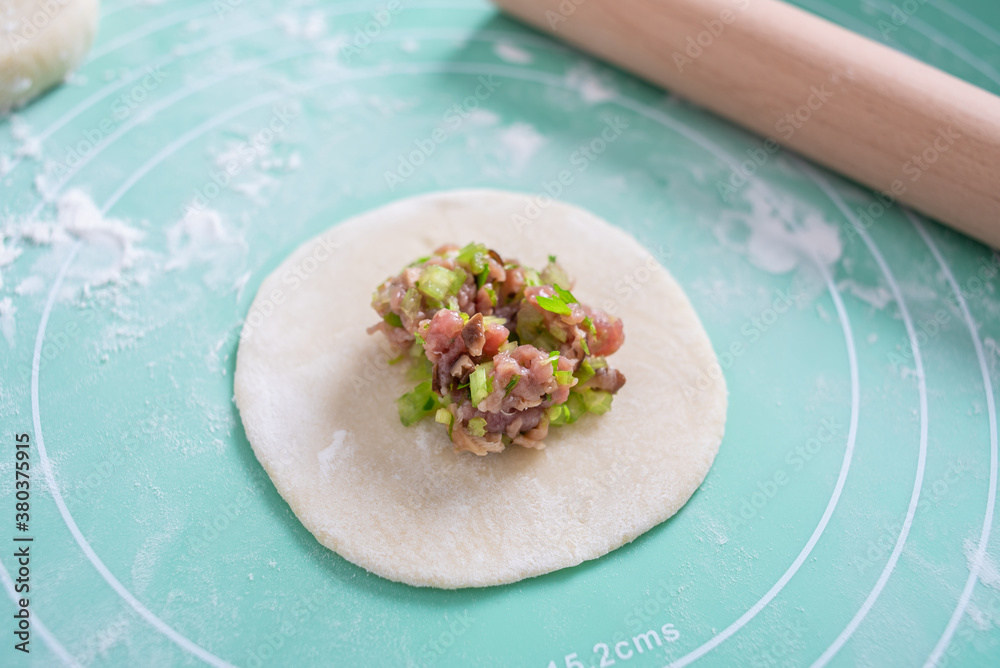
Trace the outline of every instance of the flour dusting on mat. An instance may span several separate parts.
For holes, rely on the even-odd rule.
[[[515,123],[500,133],[500,139],[510,158],[510,167],[512,172],[516,174],[521,172],[528,164],[537,151],[546,141],[544,137],[538,133],[536,129],[527,123]]]
[[[494,53],[504,61],[516,64],[530,64],[533,59],[531,54],[516,46],[507,42],[498,42],[494,48]]]
[[[578,91],[585,102],[593,104],[614,99],[618,94],[616,90],[598,76],[589,63],[585,63],[569,70],[565,78],[565,83],[570,87]]]
[[[841,258],[843,247],[837,226],[825,220],[822,214],[805,203],[769,188],[756,180],[745,189],[741,198],[751,207],[749,211],[724,212],[719,241],[746,253],[751,263],[768,273],[783,274],[802,267],[820,264],[825,267],[830,267]],[[749,235],[743,243],[733,242],[734,230],[737,226],[748,231]]]
[[[122,283],[124,271],[131,269],[145,253],[135,246],[144,237],[144,233],[120,220],[105,217],[87,194],[80,189],[73,189],[61,196],[57,203],[57,215],[54,222],[31,221],[16,227],[15,234],[22,240],[37,246],[50,247],[50,252],[37,259],[32,268],[36,271],[53,279],[73,247],[80,244],[75,259],[66,276],[63,290],[59,296],[62,299],[72,298],[81,292],[86,293],[97,287]]]
[[[16,328],[14,317],[17,308],[13,305],[10,297],[5,297],[0,302],[0,330],[11,348],[14,348]]]

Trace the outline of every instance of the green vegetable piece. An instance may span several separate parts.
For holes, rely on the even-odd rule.
[[[486,419],[479,417],[469,420],[468,425],[468,430],[470,434],[477,437],[481,437],[485,436],[486,430]]]
[[[430,298],[441,302],[458,292],[465,280],[466,275],[464,271],[460,269],[453,271],[439,265],[428,265],[423,271],[417,281],[417,288],[425,295]]]
[[[455,260],[458,264],[466,266],[475,274],[479,274],[488,268],[488,250],[485,245],[478,243],[471,243],[459,251]]]
[[[498,299],[497,295],[495,291],[491,286],[487,286],[486,289],[487,294],[489,297],[491,305],[495,307],[498,303]]]
[[[397,400],[397,406],[401,422],[405,426],[410,426],[437,409],[440,405],[438,396],[433,392],[430,381],[424,381],[416,386],[413,390],[405,394]]]
[[[556,263],[556,256],[554,255],[549,255],[548,258],[548,262],[554,264]]]
[[[402,323],[400,317],[395,313],[390,312],[385,315],[383,319],[388,324],[393,327],[402,327]]]
[[[446,408],[441,407],[437,410],[435,414],[435,421],[438,423],[447,425],[450,427],[452,424],[454,419],[454,415]]]
[[[478,407],[479,403],[489,395],[492,391],[492,376],[488,374],[492,369],[492,361],[487,363],[479,364],[469,377],[471,398],[473,406]]]
[[[579,394],[571,391],[565,405],[569,413],[569,417],[567,419],[567,424],[572,424],[584,414],[587,412],[587,406],[583,397]]]
[[[570,415],[570,410],[566,404],[559,404],[549,407],[547,414],[551,426],[559,426],[569,423]]]
[[[561,385],[571,385],[573,381],[573,376],[572,372],[567,370],[568,371],[555,371],[554,375],[557,381]]]
[[[579,382],[578,385],[582,385],[595,375],[595,372],[590,362],[590,358],[585,358],[580,365],[575,374]]]
[[[421,294],[414,288],[410,288],[405,294],[401,303],[402,314],[412,321],[416,319],[421,309]]]
[[[571,315],[571,310],[559,297],[548,297],[539,295],[536,298],[540,307],[547,311],[562,315]]]
[[[508,353],[514,351],[519,345],[515,342],[511,341],[507,341],[499,347],[499,352],[506,352]]]
[[[558,362],[560,355],[560,353],[556,351],[550,353],[548,360],[552,364],[553,372],[558,372]]]
[[[613,398],[612,394],[606,391],[593,389],[584,389],[580,394],[585,404],[587,411],[598,415],[602,415],[610,410]]]
[[[518,383],[521,377],[520,375],[514,375],[508,383],[505,388],[505,392],[504,397],[507,397],[516,386]]]
[[[579,303],[577,299],[567,290],[561,288],[559,284],[555,283],[552,286],[561,300],[567,304]]]
[[[525,284],[528,286],[537,286],[542,284],[538,272],[532,269],[525,269],[524,274]]]

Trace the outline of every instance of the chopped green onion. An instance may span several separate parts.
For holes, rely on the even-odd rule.
[[[465,265],[471,269],[474,274],[479,274],[488,268],[488,250],[485,245],[477,243],[470,243],[460,251],[455,260],[459,264]]]
[[[383,319],[386,323],[393,327],[402,327],[402,323],[400,318],[398,314],[391,312],[385,315]]]
[[[510,271],[520,266],[516,263],[506,263],[504,266],[505,271]]]
[[[469,420],[468,425],[468,430],[470,434],[477,437],[481,437],[485,436],[486,426],[486,419],[479,417]]]
[[[468,323],[470,317],[467,313],[459,311],[459,314],[463,322],[464,323]]]
[[[477,289],[482,288],[486,283],[489,277],[489,271],[490,270],[486,269],[476,275],[476,281]]]
[[[573,376],[572,372],[567,370],[568,371],[555,371],[554,375],[557,381],[561,385],[571,385],[573,381]]]
[[[496,324],[497,325],[506,325],[507,319],[496,316],[484,316],[483,320],[484,326],[488,327],[488,326]]]
[[[409,380],[417,382],[425,382],[431,380],[432,366],[430,362],[424,355],[415,360],[408,370],[407,375]]]
[[[416,266],[422,264],[430,259],[433,256],[427,255],[429,256],[424,256],[416,260],[409,265],[411,267]]]
[[[590,354],[589,346],[586,339],[586,335],[580,339],[581,347],[585,355],[589,356]]]
[[[498,303],[497,295],[494,289],[490,286],[486,286],[486,291],[488,296],[490,300],[491,305],[495,307]]]
[[[549,263],[556,263],[556,256],[554,255],[549,255],[548,258]]]
[[[518,383],[521,377],[520,375],[514,375],[508,383],[505,388],[505,392],[504,397],[507,397]]]
[[[569,423],[570,413],[568,406],[565,404],[558,404],[550,407],[547,412],[547,415],[552,426],[557,426],[567,424]]]
[[[433,392],[430,381],[424,381],[416,386],[413,390],[400,397],[397,401],[398,410],[401,421],[404,426],[410,426],[435,410],[440,406],[438,396]]]
[[[479,364],[469,377],[471,398],[473,406],[478,407],[481,401],[487,397],[492,391],[492,376],[488,374],[492,369],[492,361],[487,363]]]
[[[579,393],[588,411],[595,414],[601,415],[610,410],[613,398],[611,393],[603,390],[589,389],[586,388]]]
[[[585,358],[580,365],[576,373],[576,376],[579,382],[578,385],[581,385],[586,382],[596,374],[588,358]]]
[[[555,351],[550,353],[550,355],[547,361],[552,364],[553,372],[558,371],[558,362],[560,355],[559,351]]]
[[[568,424],[574,422],[587,412],[587,407],[583,397],[576,393],[570,392],[569,396],[565,404],[569,412]]]
[[[539,295],[536,298],[540,307],[547,311],[562,315],[571,315],[571,310],[559,297],[548,297]]]
[[[428,265],[423,271],[417,281],[417,287],[422,293],[431,298],[442,301],[447,297],[456,294],[466,279],[466,272],[459,268],[453,271],[439,265]]]
[[[586,316],[583,321],[584,324],[588,329],[591,334],[596,336],[597,332],[592,320],[589,316]]]
[[[437,423],[444,424],[449,426],[453,423],[454,415],[446,408],[441,407],[437,410],[435,414],[435,420]]]
[[[389,365],[394,365],[400,362],[404,359],[405,353],[402,353],[396,357],[387,361]]]
[[[518,345],[517,343],[512,341],[508,341],[501,345],[498,352],[504,352],[508,353],[513,351],[517,349]]]
[[[557,284],[551,285],[561,300],[567,304],[575,303],[579,303],[577,299],[573,296],[571,292],[562,288]]]
[[[607,367],[607,363],[604,357],[590,357],[591,365],[595,370]]]
[[[411,287],[405,294],[401,303],[402,314],[412,321],[416,319],[421,309],[421,297],[418,291]]]
[[[538,272],[534,270],[530,269],[525,269],[524,274],[525,284],[528,286],[537,286],[542,284]]]

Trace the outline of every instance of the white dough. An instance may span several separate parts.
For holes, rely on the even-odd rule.
[[[552,202],[534,221],[519,227],[511,217],[525,213],[533,199],[526,195],[488,190],[466,190],[431,194],[390,204],[338,225],[300,247],[262,283],[244,326],[237,358],[235,396],[251,446],[281,495],[318,540],[350,561],[384,577],[414,585],[455,588],[506,583],[568,567],[605,555],[675,514],[707,475],[723,436],[727,402],[725,384],[708,337],[679,284],[631,236],[579,208]],[[364,329],[378,319],[369,302],[375,286],[410,262],[445,243],[463,244],[476,240],[529,266],[543,267],[550,252],[577,282],[573,291],[584,303],[613,312],[624,320],[626,344],[608,360],[629,379],[605,416],[586,415],[575,424],[551,429],[543,451],[512,446],[498,455],[455,454],[443,427],[429,419],[408,428],[399,422],[395,399],[413,386],[400,365],[386,365],[383,335],[369,336]],[[638,289],[624,289],[626,275]]]
[[[68,72],[79,64],[89,49],[97,29],[99,6],[98,0],[4,0],[0,5],[0,112],[25,104],[29,100],[64,79]]]

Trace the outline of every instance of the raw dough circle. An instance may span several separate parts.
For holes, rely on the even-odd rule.
[[[63,80],[67,73],[79,64],[89,49],[97,29],[99,9],[99,0],[7,0],[0,4],[0,112],[22,105],[51,86]]]
[[[393,203],[342,223],[303,245],[263,281],[245,323],[237,356],[235,395],[245,429],[256,456],[296,515],[321,543],[371,572],[412,585],[455,588],[506,583],[568,567],[606,554],[675,514],[701,483],[712,464],[723,435],[727,401],[725,383],[707,335],[681,288],[663,267],[629,235],[581,209],[520,194],[488,190],[465,190],[432,194]],[[443,243],[465,244],[475,239],[530,266],[543,266],[550,252],[577,282],[573,292],[585,302],[624,318],[626,343],[610,360],[629,378],[609,413],[552,430],[542,451],[513,446],[498,455],[455,454],[442,427],[429,419],[405,428],[398,419],[395,400],[413,384],[399,366],[387,364],[383,337],[366,335],[365,328],[377,319],[369,304],[372,291],[380,282]]]

